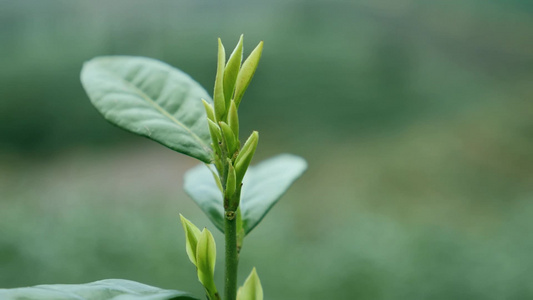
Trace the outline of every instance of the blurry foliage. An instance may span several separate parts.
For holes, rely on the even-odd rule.
[[[520,97],[506,92],[511,89],[522,88],[532,76],[533,54],[531,50],[531,15],[509,4],[501,11],[502,3],[484,1],[482,6],[472,5],[477,2],[450,1],[434,4],[412,1],[347,2],[337,1],[313,2],[279,2],[275,4],[244,4],[238,1],[219,2],[169,1],[61,1],[3,1],[0,13],[0,62],[2,69],[0,76],[0,144],[18,151],[51,150],[88,143],[117,142],[129,136],[109,129],[86,100],[78,79],[81,62],[97,55],[112,54],[142,55],[160,59],[180,68],[199,80],[203,86],[211,86],[214,79],[213,45],[218,35],[230,41],[243,32],[251,38],[262,37],[269,51],[265,52],[264,65],[249,93],[255,103],[243,107],[246,118],[262,120],[262,130],[278,130],[280,138],[314,138],[318,135],[310,129],[302,136],[298,134],[302,129],[311,127],[323,133],[352,138],[409,124],[414,120],[452,114],[468,105],[483,105],[488,101],[510,102]],[[486,99],[489,94],[502,93],[495,99]]]
[[[517,197],[510,194],[506,201],[497,205],[489,201],[475,205],[466,199],[454,199],[468,188],[435,186],[442,183],[430,174],[419,192],[398,189],[420,179],[410,174],[401,182],[384,186],[384,181],[376,178],[390,173],[391,167],[376,163],[383,154],[359,150],[358,170],[343,170],[342,152],[335,152],[335,158],[312,165],[314,174],[336,174],[335,178],[310,174],[286,196],[264,221],[264,226],[256,229],[245,243],[240,268],[245,271],[254,265],[262,270],[262,285],[269,288],[268,297],[275,299],[322,299],[333,296],[338,299],[352,299],[354,294],[363,299],[529,299],[533,294],[529,280],[533,266],[530,254],[533,249],[531,237],[533,208],[532,195]],[[176,289],[186,287],[195,293],[201,293],[201,286],[197,282],[182,246],[183,237],[177,212],[186,213],[198,224],[208,225],[209,221],[183,192],[176,193],[178,177],[193,162],[155,144],[139,148],[126,155],[124,151],[78,152],[41,164],[30,163],[2,164],[12,178],[0,180],[0,266],[0,285],[10,287],[54,282],[75,283],[118,277]],[[218,263],[215,275],[219,285],[223,279],[222,261]],[[402,160],[388,157],[386,162],[402,169]],[[432,172],[418,164],[413,172]],[[215,239],[223,237],[214,229]],[[240,282],[247,274],[242,272]]]
[[[103,121],[83,93],[78,77],[82,62],[97,55],[126,54],[155,57],[184,70],[206,87],[212,86],[215,74],[214,44],[219,36],[231,43],[243,32],[247,38],[245,53],[262,38],[266,44],[261,66],[246,96],[251,100],[241,107],[243,131],[258,130],[271,147],[258,154],[258,159],[283,150],[300,154],[310,161],[310,170],[244,245],[242,267],[249,270],[256,261],[268,299],[325,299],[376,299],[532,299],[533,241],[533,176],[533,5],[531,1],[476,0],[462,1],[369,0],[349,1],[277,1],[266,3],[230,1],[106,0],[84,1],[0,1],[0,287],[63,282],[85,282],[114,277],[131,279],[166,288],[196,286],[180,244],[183,240],[177,212],[186,214],[197,224],[202,224],[199,210],[181,191],[180,173],[192,164],[155,145],[151,148]],[[127,153],[105,149],[104,145],[132,149]],[[222,280],[220,265],[216,277]]]

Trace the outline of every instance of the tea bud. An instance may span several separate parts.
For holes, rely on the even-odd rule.
[[[216,258],[216,247],[214,239],[210,231],[204,228],[199,236],[196,253],[196,257],[198,277],[199,280],[206,289],[209,294],[216,293],[216,287],[214,281],[214,273]]]
[[[211,136],[213,139],[214,137],[213,142],[215,142],[218,144],[219,141],[222,141],[222,137],[221,130],[217,125],[216,123],[210,120],[208,120],[208,123]]]
[[[227,146],[227,149],[230,156],[232,156],[237,150],[239,145],[237,140],[232,130],[229,125],[224,122],[219,122],[220,127]]]
[[[202,99],[203,104],[207,115],[208,119],[212,121],[215,121],[215,117],[214,110],[211,104],[206,101],[207,100]]]
[[[213,93],[215,113],[217,120],[223,120],[226,113],[226,107],[224,98],[223,85],[224,76],[225,56],[225,50],[219,37],[218,42],[218,52],[217,71],[215,81],[214,93]]]
[[[229,107],[230,102],[232,98],[234,92],[236,80],[239,72],[242,60],[243,46],[243,35],[241,35],[238,43],[236,47],[230,56],[226,65],[224,73],[224,93],[226,108]]]
[[[251,81],[252,78],[257,68],[259,61],[261,57],[263,46],[262,40],[255,49],[251,53],[245,61],[242,66],[237,77],[235,89],[235,95],[234,99],[237,107],[238,108],[243,95]]]
[[[228,113],[228,124],[232,130],[234,134],[237,141],[237,144],[239,144],[239,124],[238,113],[236,105],[233,99],[230,103],[230,105]]]
[[[225,192],[225,197],[226,199],[230,199],[233,195],[235,193],[236,187],[236,175],[235,170],[230,159],[228,157],[228,173]]]
[[[257,147],[258,141],[258,132],[254,131],[245,143],[238,155],[235,161],[235,168],[238,186],[241,183],[243,178],[252,159]]]
[[[255,266],[252,271],[246,280],[242,287],[239,288],[237,294],[237,300],[263,300],[263,291],[260,280],[257,274]]]
[[[198,242],[201,234],[200,230],[191,222],[180,214],[181,222],[185,232],[186,244],[186,251],[188,256],[190,260],[195,266],[197,265],[196,260],[196,254]]]

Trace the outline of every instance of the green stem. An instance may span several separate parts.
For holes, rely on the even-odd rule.
[[[225,296],[224,300],[236,300],[237,286],[238,259],[237,242],[237,233],[236,224],[237,219],[234,212],[229,212],[225,217]]]
[[[219,296],[218,292],[211,292],[206,289],[206,293],[208,294],[208,299],[211,300],[221,300],[220,296]]]

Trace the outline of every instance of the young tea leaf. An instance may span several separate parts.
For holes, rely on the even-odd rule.
[[[238,289],[237,300],[263,300],[263,291],[260,280],[257,274],[255,267],[254,267],[251,273],[245,281],[244,285]]]
[[[186,244],[186,251],[188,256],[190,260],[195,266],[197,265],[196,258],[196,252],[198,243],[201,233],[199,229],[191,222],[180,214],[180,219],[185,232]]]
[[[242,66],[237,78],[236,82],[235,91],[235,95],[234,100],[238,109],[243,96],[253,77],[257,68],[262,53],[263,47],[263,42],[261,41],[255,49],[251,53],[245,61]]]
[[[223,121],[226,113],[226,108],[224,96],[224,85],[223,81],[224,79],[225,57],[225,51],[223,45],[219,37],[218,42],[218,54],[217,69],[215,81],[214,94],[213,92],[215,114],[218,121]]]
[[[239,147],[237,138],[235,136],[233,131],[227,123],[223,122],[219,122],[220,127],[222,132],[224,136],[224,139],[226,142],[228,153],[231,155],[236,152],[238,147]]]
[[[208,291],[208,293],[216,294],[216,287],[214,281],[214,273],[216,258],[216,247],[214,239],[210,231],[204,228],[201,233],[198,242],[196,253],[197,257],[196,257],[198,276],[199,280]]]
[[[226,193],[225,197],[229,199],[230,198],[232,197],[235,192],[236,188],[236,177],[235,170],[232,164],[230,159],[228,159],[228,173],[226,186],[225,193]]]
[[[228,113],[228,124],[234,133],[234,135],[237,140],[238,143],[239,139],[239,125],[238,112],[234,101],[232,100],[230,104],[230,107]],[[237,146],[240,147],[240,145]]]
[[[218,144],[218,142],[223,140],[221,130],[217,124],[209,119],[208,122],[208,124],[209,128],[213,143],[216,144]]]
[[[121,128],[156,141],[171,149],[198,159],[209,164],[212,159],[212,150],[210,146],[210,136],[206,121],[206,114],[201,99],[211,103],[210,97],[202,87],[185,73],[162,62],[149,58],[121,56],[97,57],[85,63],[81,73],[81,81],[92,103],[107,120]]]
[[[230,56],[226,65],[224,73],[224,89],[225,101],[226,107],[229,107],[230,102],[232,98],[235,86],[235,83],[241,66],[243,49],[243,35],[241,35],[238,43],[236,47]]]
[[[211,104],[206,101],[205,99],[202,99],[204,106],[208,119],[214,122],[216,121],[215,116],[214,110]]]
[[[254,155],[257,147],[259,136],[258,132],[254,131],[247,140],[242,148],[239,153],[235,161],[235,169],[236,173],[237,185],[241,183],[243,178]]]

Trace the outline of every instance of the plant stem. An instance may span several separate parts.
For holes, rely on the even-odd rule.
[[[225,219],[225,296],[225,300],[236,300],[237,284],[238,261],[237,240],[237,235],[236,224],[237,219],[234,212],[229,218],[227,213]]]

